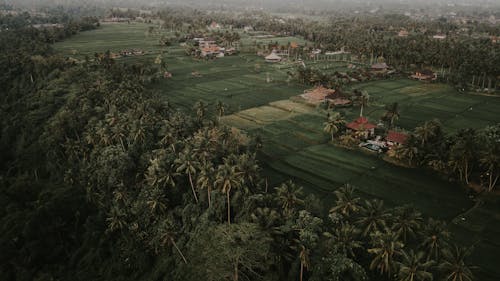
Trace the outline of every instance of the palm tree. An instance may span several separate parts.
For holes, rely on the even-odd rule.
[[[371,270],[378,270],[381,275],[385,273],[389,276],[391,276],[395,269],[396,264],[395,261],[395,257],[400,254],[403,247],[403,243],[399,241],[396,234],[390,232],[384,233],[379,232],[373,235],[372,234],[373,243],[372,241],[373,247],[368,249],[368,253],[373,254],[374,256],[369,266]]]
[[[360,111],[360,117],[363,117],[363,113],[364,109],[368,104],[369,100],[369,94],[365,91],[363,91],[361,96],[359,97]]]
[[[430,218],[429,218],[425,226],[423,233],[423,240],[420,246],[427,254],[427,260],[438,260],[441,252],[447,245],[447,240],[450,236],[450,232],[446,229],[446,225],[444,222]]]
[[[408,237],[412,238],[416,237],[417,233],[422,226],[422,222],[423,220],[420,212],[419,212],[412,207],[408,206],[401,207],[395,208],[392,229],[405,244]]]
[[[335,191],[334,193],[337,198],[335,206],[330,209],[330,213],[335,213],[340,211],[341,214],[348,217],[350,214],[355,213],[359,211],[360,207],[359,203],[360,199],[359,197],[355,197],[354,194],[355,188],[349,184],[347,184]]]
[[[277,198],[281,205],[284,211],[285,215],[290,215],[294,213],[296,207],[300,205],[304,204],[304,202],[301,198],[303,195],[302,191],[302,187],[297,187],[291,180],[282,184],[276,188]]]
[[[421,146],[423,146],[433,138],[438,136],[439,132],[440,132],[441,126],[439,122],[435,120],[430,120],[432,121],[427,121],[421,126],[415,128],[415,136],[419,139],[421,140]]]
[[[174,161],[174,164],[177,165],[176,172],[179,173],[183,173],[187,175],[188,175],[189,180],[194,197],[196,202],[198,202],[198,200],[192,178],[194,174],[196,174],[197,169],[199,165],[199,163],[194,156],[192,151],[190,149],[186,148],[183,152],[179,153],[179,154],[178,158]]]
[[[397,119],[399,119],[400,116],[398,103],[396,102],[395,102],[390,105],[386,106],[386,112],[383,117],[382,119],[389,122],[390,128],[394,127],[394,124]]]
[[[211,187],[213,186],[215,179],[214,181],[215,170],[212,165],[208,163],[204,163],[200,172],[198,176],[197,181],[198,186],[202,189],[207,189],[207,193],[208,205],[209,209],[211,206]]]
[[[233,188],[240,188],[242,180],[240,173],[236,171],[236,167],[226,162],[218,167],[214,185],[220,188],[222,192],[226,194],[227,200],[227,214],[228,224],[232,223],[231,222],[230,217],[231,217],[230,204],[230,195]]]
[[[444,261],[440,264],[438,268],[443,272],[445,277],[444,280],[447,281],[473,281],[474,279],[472,271],[470,266],[465,263],[465,259],[469,256],[472,250],[471,248],[460,248],[454,245],[453,249],[446,249],[442,251]]]
[[[480,138],[482,145],[479,155],[479,162],[484,170],[485,170],[484,174],[488,177],[488,191],[493,191],[500,177],[500,145],[498,145],[498,139],[500,135],[500,124],[495,126],[490,126],[481,131]]]
[[[300,262],[300,281],[304,280],[303,279],[304,267],[305,269],[309,268],[310,264],[310,257],[309,259],[310,251],[303,245],[301,245],[301,250],[299,254]]]
[[[345,120],[341,114],[337,112],[336,112],[328,118],[327,122],[324,122],[324,131],[330,134],[331,134],[331,138],[332,142],[333,142],[335,134],[337,134],[341,129],[344,124],[345,126],[346,121]]]
[[[240,155],[236,161],[237,169],[237,171],[241,173],[244,185],[247,181],[253,188],[255,182],[256,182],[259,177],[259,167],[257,163],[256,156],[255,154],[245,153],[241,155]]]
[[[201,100],[195,103],[197,104],[194,105],[194,109],[196,112],[197,119],[200,124],[205,115],[207,110],[207,106]]]
[[[173,230],[173,223],[169,220],[171,219],[165,219],[165,220],[161,222],[158,228],[159,237],[158,237],[160,245],[163,246],[171,244],[174,247],[181,257],[184,263],[187,264],[187,261],[185,257],[182,252],[177,245],[174,239],[175,232]]]
[[[223,102],[219,101],[217,101],[216,106],[216,108],[218,120],[220,123],[220,118],[225,115],[226,107],[226,106]]]
[[[336,253],[340,253],[345,255],[351,258],[356,258],[354,250],[363,248],[363,243],[356,239],[359,234],[359,230],[354,226],[347,223],[341,223],[340,227],[335,228],[333,235],[333,247]]]
[[[464,180],[466,184],[469,184],[469,177],[472,171],[474,161],[476,157],[476,133],[474,129],[467,129],[463,130],[460,130],[456,136],[455,142],[450,148],[450,159],[449,163],[451,167],[455,170],[459,172],[460,179]]]
[[[422,252],[415,254],[412,249],[408,254],[403,249],[402,254],[403,260],[400,262],[398,262],[399,268],[398,281],[433,281],[433,274],[428,270],[434,263],[434,261],[424,261],[426,255]]]
[[[376,199],[368,201],[368,200],[365,201],[364,206],[361,207],[360,215],[356,223],[356,224],[362,228],[362,234],[365,238],[371,234],[369,233],[375,233],[379,231],[383,231],[387,230],[387,222],[390,217],[390,214],[386,212],[383,205],[383,201]]]

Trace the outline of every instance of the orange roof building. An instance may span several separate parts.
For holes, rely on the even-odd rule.
[[[369,122],[367,118],[361,116],[352,122],[347,124],[346,127],[352,130],[357,131],[369,131],[374,130],[377,126]]]
[[[406,142],[409,136],[407,134],[400,132],[393,131],[389,131],[387,136],[386,139],[390,146],[391,145],[395,145],[407,143]]]

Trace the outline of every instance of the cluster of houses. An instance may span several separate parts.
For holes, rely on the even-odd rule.
[[[217,44],[215,39],[211,38],[194,38],[195,43],[199,46],[200,56],[204,58],[219,58],[223,57],[227,55],[233,55],[237,53],[237,49],[233,47],[227,48],[222,47]]]
[[[360,117],[347,124],[346,123],[347,133],[354,135],[358,139],[364,140],[358,146],[369,150],[375,152],[381,153],[391,149],[392,147],[405,144],[408,139],[409,135],[403,132],[393,130],[389,130],[384,136],[376,135],[375,129],[380,126],[369,122],[367,117],[360,116]]]

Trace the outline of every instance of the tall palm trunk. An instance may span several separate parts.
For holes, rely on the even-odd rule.
[[[208,201],[209,209],[211,206],[211,189],[209,185],[207,188]]]
[[[493,172],[490,171],[489,180],[489,187],[488,191],[492,192],[500,176],[498,175],[495,177],[493,177]]]
[[[188,172],[188,175],[190,183],[192,190],[196,203],[198,203],[198,200],[194,187],[191,174],[192,173]]]
[[[227,206],[228,204],[227,209],[227,214],[228,222],[229,226],[231,224],[230,215],[231,211],[230,213],[230,193],[231,192],[227,191]]]
[[[300,271],[300,281],[304,280],[303,279],[303,273],[304,265],[302,261],[301,260]]]
[[[233,279],[234,281],[238,281],[239,279],[239,275],[238,268],[239,258],[237,258],[237,259],[234,266],[234,274]]]
[[[177,251],[179,253],[185,264],[187,264],[187,261],[185,257],[181,251],[176,244],[173,238],[171,236],[170,239],[172,243],[172,244]]]

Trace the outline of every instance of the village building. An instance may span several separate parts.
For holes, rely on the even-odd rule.
[[[308,102],[312,104],[319,104],[326,101],[328,97],[332,99],[336,98],[335,94],[336,92],[335,90],[326,88],[322,86],[321,86],[316,87],[316,88],[304,91],[304,93],[300,96],[306,100]]]
[[[500,36],[490,36],[491,42],[497,44],[495,43],[500,43]]]
[[[407,134],[400,132],[390,130],[387,135],[386,137],[387,145],[390,147],[397,145],[401,145],[405,144],[408,139],[409,136]]]
[[[386,71],[390,68],[389,67],[385,62],[381,63],[378,63],[371,65],[371,71],[379,73],[388,72]]]
[[[409,34],[408,31],[404,30],[401,30],[400,32],[399,30],[398,37],[408,37]]]
[[[243,28],[245,32],[249,32],[254,31],[254,30],[253,26],[249,25],[245,26],[243,27],[245,28]]]
[[[213,30],[220,30],[222,28],[221,25],[214,21],[208,26],[208,29]]]
[[[346,127],[350,130],[356,133],[356,135],[367,138],[374,135],[374,131],[377,126],[375,124],[369,123],[368,119],[365,117],[361,116],[352,122],[347,124]]]
[[[409,76],[413,79],[421,81],[434,81],[437,79],[437,75],[432,70],[428,69],[424,69],[422,70],[416,71],[414,75]]]
[[[443,40],[447,38],[447,36],[443,34],[437,34],[433,36],[433,39]]]
[[[277,54],[274,52],[271,53],[271,54],[265,57],[265,61],[271,63],[275,63],[280,62],[282,61],[282,57]]]
[[[36,24],[32,25],[33,28],[38,29],[51,29],[62,28],[65,26],[62,24],[55,24],[48,23],[44,24]]]
[[[352,101],[344,95],[341,91],[337,90],[334,90],[326,89],[334,92],[329,93],[325,98],[325,100],[328,104],[329,107],[337,108],[342,107],[347,107],[352,105]]]

